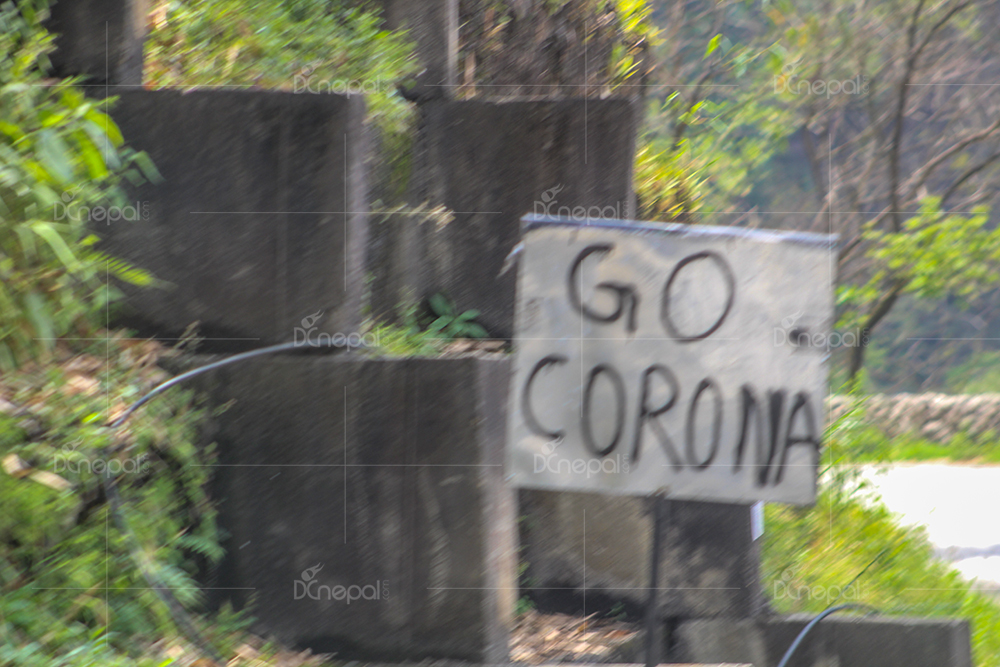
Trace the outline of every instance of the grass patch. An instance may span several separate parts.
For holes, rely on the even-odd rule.
[[[980,667],[1000,667],[1000,605],[992,597],[976,591],[945,563],[933,557],[932,547],[922,529],[900,527],[885,507],[861,503],[849,483],[840,480],[841,488],[831,486],[822,491],[815,506],[806,509],[769,504],[766,509],[767,530],[764,537],[762,570],[765,590],[775,609],[782,613],[817,613],[837,603],[856,602],[872,606],[887,615],[966,618],[971,622],[974,664]]]
[[[818,613],[835,604],[853,602],[868,605],[886,615],[965,618],[971,623],[974,664],[980,667],[1000,667],[1000,602],[976,590],[934,552],[923,528],[900,526],[882,502],[873,502],[857,469],[848,464],[931,459],[997,461],[997,445],[993,442],[975,442],[963,437],[944,447],[918,438],[887,438],[880,430],[867,426],[854,410],[830,427],[824,458],[830,467],[821,477],[821,489],[815,505],[807,508],[768,504],[766,508],[766,531],[763,539],[762,578],[773,607],[781,613]]]

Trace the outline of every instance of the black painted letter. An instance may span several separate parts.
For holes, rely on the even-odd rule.
[[[568,277],[569,300],[572,307],[585,318],[592,321],[608,323],[617,321],[627,309],[626,330],[631,333],[637,330],[637,314],[639,297],[633,286],[612,282],[603,282],[596,285],[595,289],[609,291],[616,295],[616,307],[613,312],[603,315],[594,311],[582,301],[580,280],[578,276],[579,270],[584,260],[592,254],[607,255],[614,247],[609,244],[599,244],[586,247],[577,257],[572,264]]]
[[[634,465],[640,458],[644,425],[648,422],[661,445],[674,470],[678,471],[683,469],[683,461],[677,453],[670,438],[657,418],[675,405],[680,391],[679,384],[673,373],[666,366],[655,364],[645,370],[642,377],[642,388],[638,416],[636,422],[634,442],[631,461]],[[647,404],[651,393],[651,381],[655,374],[660,375],[669,387],[670,393],[669,399],[660,406],[654,409]]]
[[[535,434],[544,436],[552,440],[556,440],[563,437],[565,433],[563,430],[549,431],[542,426],[535,416],[531,404],[531,391],[533,382],[537,374],[544,368],[550,365],[567,363],[567,358],[562,355],[550,355],[543,358],[537,363],[529,374],[524,386],[521,396],[521,406],[525,421],[529,429]]]
[[[790,412],[785,434],[785,441],[775,482],[776,486],[781,482],[786,464],[788,452],[792,446],[807,445],[813,448],[816,452],[815,463],[818,463],[818,456],[820,444],[816,426],[816,421],[809,400],[809,395],[805,392],[798,392]],[[805,422],[805,434],[800,436],[793,436],[792,432],[795,427],[797,414],[802,411]]]
[[[581,424],[584,443],[590,451],[599,457],[607,456],[615,449],[622,435],[626,406],[626,394],[623,381],[619,374],[610,366],[606,364],[600,364],[591,369],[584,391],[581,415]],[[598,376],[603,373],[610,378],[615,389],[616,399],[616,415],[614,436],[610,444],[602,449],[595,444],[592,432],[590,405],[593,387]]]
[[[713,333],[722,325],[733,305],[735,294],[735,278],[729,266],[722,256],[712,251],[703,251],[688,256],[681,260],[671,273],[665,285],[661,298],[661,321],[667,333],[679,342],[686,343],[704,339]],[[706,259],[712,261],[718,268],[726,283],[728,293],[724,308],[714,324],[701,332],[689,334],[681,333],[674,324],[670,311],[671,289],[675,280],[683,268],[693,262]]]
[[[686,452],[689,464],[696,469],[702,470],[710,466],[716,455],[719,447],[721,436],[723,403],[722,396],[717,384],[711,378],[706,378],[699,383],[691,400],[688,411],[686,427]],[[711,442],[709,453],[703,461],[698,461],[695,446],[695,432],[698,402],[701,394],[710,388],[714,396],[714,405]]]

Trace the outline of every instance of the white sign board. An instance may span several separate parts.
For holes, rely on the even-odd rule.
[[[515,365],[509,404],[507,472],[515,487],[637,495],[664,492],[672,498],[736,502],[775,501],[805,504],[814,502],[827,381],[828,333],[832,323],[834,236],[669,224],[608,221],[571,222],[562,219],[526,216],[517,287]]]

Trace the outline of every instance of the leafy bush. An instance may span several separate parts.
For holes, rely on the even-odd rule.
[[[88,231],[88,214],[108,206],[125,206],[124,195],[118,186],[123,175],[138,181],[142,176],[132,165],[142,166],[147,176],[156,175],[147,158],[126,148],[118,128],[94,100],[87,100],[71,80],[59,81],[44,78],[53,39],[40,24],[45,12],[36,12],[29,1],[17,8],[9,3],[0,6],[0,50],[5,54],[0,63],[0,354],[0,368],[10,369],[25,360],[49,354],[57,337],[73,333],[86,336],[115,293],[99,279],[107,271],[132,282],[151,282],[148,276],[93,249],[98,238]]]
[[[434,333],[421,329],[418,323],[413,309],[404,319],[401,324],[396,324],[377,322],[372,323],[371,331],[377,342],[374,348],[367,350],[369,354],[376,356],[394,357],[439,356],[444,349],[440,339]]]
[[[411,112],[410,105],[397,94],[396,85],[415,72],[416,62],[411,58],[412,47],[403,34],[382,29],[379,14],[355,7],[342,0],[258,0],[250,3],[239,0],[162,0],[153,13],[153,28],[146,43],[145,83],[152,88],[206,86],[289,90],[302,93],[343,93],[364,94],[375,122],[386,133],[405,132]]]
[[[5,510],[0,514],[0,646],[0,664],[115,663],[103,651],[112,650],[135,654],[173,629],[170,617],[135,565],[138,558],[187,607],[197,606],[200,592],[192,577],[199,558],[204,564],[221,557],[214,512],[204,492],[213,450],[196,448],[196,427],[202,416],[190,392],[176,391],[159,398],[133,416],[126,426],[113,432],[103,425],[115,415],[167,375],[155,365],[163,351],[156,343],[111,339],[74,355],[63,343],[54,351],[55,363],[42,367],[32,364],[4,377],[0,390],[0,492]],[[139,546],[130,545],[111,520],[100,478],[106,469],[114,476]]]
[[[750,215],[760,195],[761,177],[786,144],[792,131],[788,111],[773,99],[760,95],[760,88],[746,85],[748,79],[781,65],[772,61],[773,52],[752,40],[749,44],[734,43],[720,32],[703,41],[700,36],[708,25],[698,20],[689,25],[672,26],[672,39],[663,40],[658,59],[668,78],[698,83],[667,93],[652,88],[644,121],[644,131],[636,157],[635,182],[640,217],[644,219],[717,224],[737,224],[743,217],[707,217],[711,213],[742,211]]]
[[[379,14],[354,6],[362,3],[343,0],[258,0],[248,3],[241,0],[161,0],[153,13],[152,29],[145,44],[145,82],[148,87],[211,87],[285,90],[305,94],[364,94],[370,120],[378,131],[374,136],[379,159],[374,163],[373,188],[376,197],[391,202],[403,198],[409,177],[412,130],[415,119],[412,106],[399,95],[396,84],[405,83],[418,67],[405,33],[383,30]]]
[[[428,331],[442,338],[451,340],[459,338],[486,338],[489,334],[482,326],[474,321],[481,314],[476,310],[470,310],[459,313],[456,309],[454,303],[444,295],[439,292],[429,298],[429,306],[434,315],[434,319],[427,328]]]

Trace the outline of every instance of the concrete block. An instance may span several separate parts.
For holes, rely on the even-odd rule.
[[[775,659],[768,660],[764,633],[757,621],[751,619],[718,618],[689,620],[680,624],[676,632],[674,653],[683,656],[697,656],[688,659],[698,662],[715,661],[723,662],[732,660],[749,662],[757,667],[768,667],[776,663]]]
[[[581,601],[585,584],[588,600],[601,598],[643,608],[647,595],[653,523],[646,499],[578,493],[521,490],[520,494],[522,522],[521,535],[527,578],[535,588],[530,594],[544,607],[564,608],[573,600]],[[660,569],[660,614],[665,620],[721,616],[746,618],[758,613],[763,604],[759,581],[759,550],[750,533],[750,506],[700,502],[670,501],[668,524],[664,538]]]
[[[52,4],[46,27],[57,36],[55,42],[57,50],[49,57],[57,77],[84,76],[86,85],[141,86],[143,70],[143,49],[148,11],[148,0],[60,0]],[[110,94],[116,94],[120,90],[112,89]]]
[[[874,617],[864,618],[843,616],[824,619],[803,642],[790,662],[788,667],[818,667],[829,664],[856,667],[971,667],[971,641],[968,621],[957,619],[928,618]],[[770,664],[776,664],[801,630],[815,616],[809,615],[794,615],[772,619],[765,625],[765,638]]]
[[[972,667],[969,623],[965,620],[941,618],[871,617],[841,617],[827,617],[809,633],[790,661],[789,667],[826,667],[839,665],[854,667]],[[677,659],[695,662],[740,661],[751,662],[758,667],[775,667],[805,625],[813,619],[814,615],[792,615],[761,618],[756,621],[728,619],[702,619],[683,622],[679,629]]]
[[[213,493],[221,502],[219,522],[229,534],[226,558],[210,582],[216,604],[227,597],[240,604],[253,596],[259,631],[291,645],[358,659],[413,660],[428,656],[497,664],[507,662],[507,643],[516,595],[515,499],[503,482],[504,409],[509,367],[506,358],[372,360],[337,356],[262,358],[214,371],[203,384],[217,404],[236,401],[217,421],[219,466]]]
[[[139,187],[133,195],[143,213],[140,220],[98,223],[93,227],[105,241],[106,250],[152,272],[158,278],[174,285],[170,290],[124,287],[130,312],[123,323],[163,335],[176,335],[197,320],[205,337],[220,339],[216,348],[233,349],[240,338],[251,346],[291,340],[314,326],[317,332],[349,334],[358,330],[367,239],[364,105],[362,97],[242,91],[125,91],[111,113],[132,147],[148,152],[165,181]],[[316,322],[303,323],[303,318],[319,313]]]
[[[494,337],[511,338],[513,331],[515,271],[499,276],[505,258],[520,239],[520,217],[531,212],[599,217],[629,217],[633,207],[632,172],[638,115],[631,101],[617,99],[599,100],[563,99],[544,101],[440,101],[422,105],[410,199],[445,206],[455,212],[454,221],[438,232],[432,225],[421,226],[414,240],[398,234],[396,242],[415,259],[397,264],[385,263],[371,267],[376,282],[404,283],[419,297],[441,292],[453,299],[460,310],[480,309],[480,321]],[[396,292],[372,301],[374,314],[391,313],[402,297]],[[401,270],[408,273],[402,280],[395,277]]]
[[[417,57],[425,70],[418,77],[418,91],[413,91],[424,98],[451,98],[457,81],[458,38],[459,34],[459,0],[378,0],[383,8],[386,28],[391,30],[408,29],[410,39],[416,43]]]

